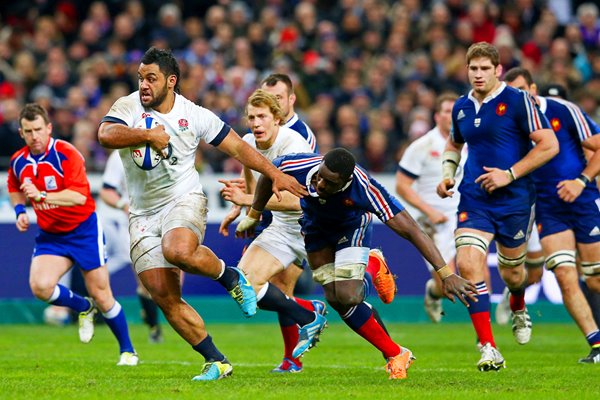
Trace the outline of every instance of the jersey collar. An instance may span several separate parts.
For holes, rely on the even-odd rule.
[[[295,112],[292,117],[286,122],[284,126],[286,127],[290,127],[298,121],[299,119],[298,115]]]
[[[39,161],[45,159],[48,154],[50,149],[53,147],[56,140],[54,138],[50,137],[45,151],[38,160]],[[25,150],[23,154],[23,155],[26,159],[30,161],[34,161],[33,155],[32,155],[28,146],[25,146]]]
[[[501,82],[501,85],[495,91],[490,94],[485,98],[484,99],[481,104],[483,104],[491,101],[499,95],[506,87],[507,86],[505,82]],[[472,88],[470,92],[469,90],[468,98],[475,104],[476,109],[480,108],[479,107],[479,102],[473,95],[474,91]]]

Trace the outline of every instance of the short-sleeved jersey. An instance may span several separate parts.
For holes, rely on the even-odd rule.
[[[265,157],[271,161],[278,157],[288,154],[297,153],[306,153],[311,151],[310,145],[296,132],[284,126],[280,126],[279,131],[275,140],[271,147],[265,150],[258,149],[256,146],[256,141],[253,134],[246,134],[243,139]],[[302,213],[299,211],[273,211],[273,224],[282,225],[297,225],[299,219]],[[261,174],[257,171],[251,170],[256,182]]]
[[[128,199],[128,194],[124,168],[118,151],[113,151],[107,160],[104,172],[102,178],[102,184],[103,188],[113,189],[117,191],[122,198]],[[103,218],[109,217],[112,218],[121,218],[125,215],[123,210],[117,209],[108,205],[101,200],[100,199],[97,205],[98,211]]]
[[[546,164],[535,170],[532,174],[536,187],[539,201],[550,202],[559,205],[563,203],[557,195],[557,185],[560,181],[575,179],[581,174],[587,163],[581,143],[592,136],[600,133],[600,127],[593,121],[576,105],[566,100],[550,98],[538,97],[540,104],[540,110],[544,113],[556,135],[560,149],[559,153]],[[599,196],[594,180],[592,180],[574,203],[585,203],[596,200]]]
[[[459,188],[461,194],[460,209],[485,207],[490,210],[505,212],[528,210],[535,201],[535,188],[530,175],[523,176],[510,184],[489,194],[476,183],[475,179],[486,172],[483,167],[493,167],[501,169],[508,169],[527,154],[532,146],[529,135],[535,131],[550,127],[547,120],[538,108],[534,100],[528,93],[508,86],[503,82],[500,87],[485,99],[481,105],[473,96],[471,92],[457,100],[452,110],[452,127],[451,136],[455,143],[467,143],[469,147],[468,155],[464,170],[464,176]]]
[[[459,202],[460,196],[458,192],[454,196],[443,199],[438,196],[436,192],[437,186],[442,179],[442,157],[446,143],[446,139],[436,126],[435,128],[430,131],[410,144],[405,151],[398,165],[398,171],[415,180],[414,189],[425,202],[441,212],[455,212]],[[462,178],[462,173],[467,152],[465,145],[462,154],[460,166],[457,170],[455,180],[458,186]]]
[[[20,192],[20,185],[26,181],[32,182],[38,190],[50,193],[57,192],[67,189],[80,193],[86,197],[86,204],[71,206],[59,206],[53,205],[45,209],[48,205],[44,203],[32,203],[37,218],[38,224],[42,230],[51,233],[64,233],[73,231],[95,211],[95,204],[90,192],[90,185],[86,174],[84,158],[73,145],[65,141],[50,138],[46,151],[37,161],[30,153],[26,146],[14,154],[11,159],[8,175],[8,192]]]
[[[374,214],[383,222],[387,222],[404,209],[401,203],[394,197],[378,182],[368,175],[367,171],[356,165],[351,181],[339,192],[327,198],[320,198],[311,184],[312,177],[317,173],[324,156],[308,153],[287,155],[276,159],[272,162],[283,172],[294,177],[301,184],[305,186],[310,195],[301,198],[301,205],[304,215],[302,221],[304,229],[308,226],[318,226],[319,230],[335,232],[342,229],[360,224],[361,219],[367,211]]]
[[[298,115],[296,113],[283,125],[286,127],[291,129],[299,134],[310,146],[310,151],[318,154],[318,148],[316,138],[314,134],[310,128],[306,123],[299,119]]]
[[[165,126],[165,130],[170,136],[172,151],[170,158],[162,161],[158,166],[149,171],[143,170],[134,163],[129,147],[118,150],[125,170],[130,199],[130,212],[135,215],[147,214],[155,212],[184,194],[194,190],[201,190],[200,178],[194,167],[195,153],[201,139],[215,146],[219,145],[231,128],[209,110],[197,105],[176,93],[174,105],[169,113],[163,114],[152,109],[143,107],[137,91],[116,101],[102,121],[124,124],[129,127],[135,127],[143,119],[150,116]]]

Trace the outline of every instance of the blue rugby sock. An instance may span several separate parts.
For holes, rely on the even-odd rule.
[[[128,328],[124,312],[120,304],[116,300],[115,303],[110,310],[103,314],[106,323],[109,327],[119,343],[121,353],[126,352],[135,352],[129,336]]]
[[[73,292],[69,289],[62,285],[57,284],[52,295],[47,301],[50,304],[60,306],[68,307],[79,313],[89,310],[91,305],[89,301],[85,298]]]
[[[364,300],[369,296],[371,292],[371,288],[373,287],[373,279],[369,272],[365,272],[363,280],[363,285],[364,295],[363,300]]]
[[[266,290],[262,289],[257,297],[261,298],[257,301],[258,308],[269,311],[275,311],[279,313],[285,313],[290,318],[294,320],[298,325],[303,326],[315,320],[315,314],[299,305],[297,302],[287,296],[279,289],[275,286],[268,283],[266,285]]]
[[[194,346],[192,346],[194,350],[201,354],[205,359],[206,362],[222,361],[226,361],[226,357],[218,350],[214,344],[210,335],[207,335],[207,337],[201,341],[201,342]]]

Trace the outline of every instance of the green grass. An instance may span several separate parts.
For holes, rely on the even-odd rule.
[[[551,399],[556,398],[597,399],[600,365],[579,365],[576,360],[589,352],[586,343],[574,324],[536,324],[531,344],[520,346],[515,343],[508,327],[494,327],[498,344],[509,366],[500,372],[481,373],[474,367],[479,357],[471,324],[455,323],[437,325],[427,324],[390,324],[388,328],[395,340],[413,351],[417,359],[409,371],[409,379],[401,381],[388,381],[381,354],[341,323],[332,323],[323,335],[321,343],[304,357],[305,368],[301,374],[281,375],[268,373],[281,360],[281,341],[277,324],[210,324],[209,328],[215,342],[234,364],[234,373],[231,378],[216,382],[192,382],[191,377],[200,372],[202,358],[166,326],[165,343],[158,345],[148,344],[146,327],[136,324],[131,327],[132,337],[143,362],[137,367],[115,367],[118,357],[116,344],[106,325],[98,326],[95,338],[90,345],[79,344],[75,325],[64,328],[37,325],[4,325],[0,327],[0,399],[208,399],[212,400],[231,399],[247,400],[260,399],[470,399]]]

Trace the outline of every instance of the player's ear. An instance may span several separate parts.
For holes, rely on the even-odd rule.
[[[499,78],[500,78],[501,75],[502,77],[503,69],[503,68],[501,64],[500,63],[497,67],[496,65],[496,77]]]
[[[535,97],[536,96],[538,95],[538,88],[536,84],[534,83],[533,82],[530,86],[530,91],[531,95]]]
[[[175,88],[177,82],[177,78],[176,75],[169,75],[169,77],[167,79],[169,88],[171,89]]]
[[[293,94],[290,94],[289,98],[289,102],[290,106],[293,106],[294,105],[296,100],[296,96],[295,93],[291,93]]]

